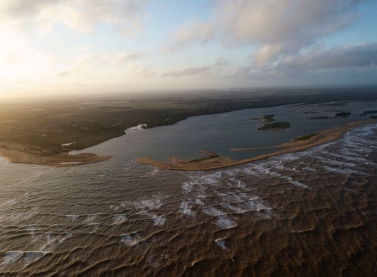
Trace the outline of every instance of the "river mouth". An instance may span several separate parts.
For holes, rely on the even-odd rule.
[[[299,152],[286,154],[235,167],[202,172],[161,171],[134,163],[144,153],[165,159],[170,151],[180,149],[185,141],[166,140],[190,126],[197,129],[208,129],[209,133],[228,132],[222,127],[208,128],[209,123],[197,126],[195,121],[188,120],[184,126],[172,126],[146,130],[135,130],[123,136],[84,151],[105,155],[114,155],[112,159],[100,163],[58,168],[33,165],[10,164],[0,159],[1,184],[0,203],[0,272],[6,276],[44,275],[87,276],[99,275],[114,276],[192,276],[205,274],[209,276],[269,276],[274,275],[283,276],[296,275],[317,276],[325,272],[329,276],[356,275],[373,276],[376,269],[375,224],[377,213],[377,177],[376,166],[377,160],[376,123],[360,126],[344,135],[341,139]],[[191,135],[196,144],[187,150],[196,149],[204,133],[198,132],[199,139]],[[247,115],[249,111],[240,111],[233,123]],[[212,115],[216,120],[230,116]],[[225,144],[219,138],[219,145],[212,144],[215,148]],[[165,139],[166,145],[158,144]],[[288,134],[284,131],[277,134]]]

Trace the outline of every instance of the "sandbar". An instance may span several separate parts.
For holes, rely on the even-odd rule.
[[[91,153],[81,153],[77,155],[71,155],[67,153],[63,153],[51,155],[41,155],[33,154],[16,150],[12,150],[3,148],[0,148],[0,156],[4,157],[11,163],[35,164],[40,165],[53,166],[57,167],[76,166],[96,162],[107,160],[111,158],[111,156],[99,156],[95,154]]]
[[[367,120],[358,121],[342,125],[329,129],[316,132],[316,135],[306,140],[292,140],[277,146],[273,146],[270,148],[279,148],[279,150],[274,152],[242,160],[235,160],[229,157],[218,155],[208,151],[200,151],[208,156],[206,158],[187,161],[180,160],[175,157],[169,157],[171,162],[163,162],[151,159],[147,157],[142,157],[137,159],[137,163],[145,165],[150,165],[160,170],[194,171],[201,171],[224,168],[231,167],[244,164],[269,158],[275,156],[290,153],[302,151],[312,147],[340,139],[345,133],[352,130],[358,126],[368,124],[377,121],[374,119],[365,119]],[[255,150],[255,148],[234,148],[233,151]]]

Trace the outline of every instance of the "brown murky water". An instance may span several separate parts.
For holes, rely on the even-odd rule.
[[[0,161],[1,181],[0,204],[0,276],[376,276],[377,265],[377,124],[359,127],[338,141],[297,153],[284,155],[234,168],[205,172],[163,172],[135,164],[132,160],[120,161],[115,158],[105,163],[68,168],[50,168],[28,165],[15,165]]]

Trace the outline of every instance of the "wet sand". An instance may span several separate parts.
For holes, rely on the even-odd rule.
[[[315,146],[337,140],[342,137],[345,133],[352,130],[358,126],[377,121],[373,119],[368,119],[366,120],[358,121],[338,126],[330,129],[317,132],[317,134],[309,139],[301,141],[293,140],[278,146],[273,146],[270,148],[281,148],[281,150],[251,158],[242,160],[235,160],[229,157],[216,155],[213,158],[210,154],[214,152],[202,151],[201,152],[209,156],[206,158],[188,161],[184,161],[180,160],[175,157],[169,157],[171,163],[154,160],[147,157],[142,157],[137,159],[138,164],[150,165],[160,170],[196,171],[210,170],[214,169],[225,168],[244,164],[265,159],[271,157],[283,154],[302,151]],[[244,151],[255,150],[255,148],[234,148],[230,151]]]

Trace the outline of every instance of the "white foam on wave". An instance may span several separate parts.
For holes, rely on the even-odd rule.
[[[42,252],[48,252],[52,251],[55,247],[63,242],[67,239],[73,236],[72,235],[71,233],[66,233],[62,235],[58,234],[46,233],[41,242],[39,247],[39,251]]]
[[[153,199],[149,199],[137,201],[125,201],[121,203],[121,206],[124,208],[131,208],[142,210],[152,210],[157,209],[161,207],[163,203],[162,198],[157,198]]]
[[[227,203],[232,202],[239,202],[241,201],[241,197],[237,194],[228,194],[221,196],[221,199],[222,201]]]
[[[304,188],[309,189],[310,189],[308,186],[298,181],[291,181],[290,183],[295,186]]]
[[[340,169],[327,166],[324,166],[323,169],[328,170],[326,171],[337,173],[349,175],[351,174],[366,175],[366,173],[359,171],[351,169],[344,168]]]
[[[184,214],[185,215],[195,217],[196,213],[192,211],[192,207],[194,204],[195,203],[191,200],[187,201],[185,201],[181,202],[180,207],[180,213]]]
[[[92,232],[96,232],[99,228],[101,225],[100,223],[91,223],[87,225],[92,226],[93,226],[93,228]]]
[[[283,179],[290,181],[294,181],[293,180],[291,177],[287,176],[282,176],[282,180]]]
[[[202,206],[204,206],[204,202],[200,199],[195,199],[195,204]]]
[[[261,198],[257,197],[256,198],[248,200],[248,201],[243,202],[249,209],[251,211],[270,210],[272,209],[266,205],[265,204]]]
[[[26,251],[23,259],[23,263],[25,267],[35,262],[41,258],[46,254],[46,252],[38,251],[28,251],[27,253]]]
[[[203,199],[207,197],[207,196],[204,191],[200,190],[198,191],[196,191],[196,197],[199,199]]]
[[[66,215],[66,216],[69,220],[73,222],[77,220],[79,217],[79,215]]]
[[[201,210],[203,212],[207,214],[207,215],[214,216],[226,215],[227,214],[222,211],[212,206],[205,208]]]
[[[221,248],[225,250],[229,250],[228,251],[230,250],[226,247],[225,243],[225,239],[216,239],[215,241],[217,245]]]
[[[143,200],[139,202],[142,207],[144,208],[153,209],[157,209],[161,207],[162,203],[161,204],[161,199],[153,199],[151,200]]]
[[[98,215],[99,214],[88,214],[86,217],[85,221],[86,223],[90,223],[97,219]]]
[[[223,208],[231,210],[232,212],[239,213],[244,213],[246,210],[243,209],[237,206],[236,206],[229,204],[222,204],[222,206]]]
[[[191,192],[191,191],[193,187],[193,183],[187,182],[183,183],[182,189],[186,192],[186,193]]]
[[[166,217],[164,216],[158,216],[154,218],[153,221],[155,226],[162,226],[164,225],[166,221]]]
[[[217,226],[222,229],[229,229],[233,228],[237,226],[236,222],[231,219],[228,215],[222,215],[217,217],[218,219],[216,223]]]
[[[0,265],[0,270],[4,269],[10,265],[17,261],[22,257],[23,253],[22,251],[9,251],[5,253],[5,256],[2,261]]]
[[[126,221],[127,217],[123,214],[116,214],[115,216],[114,214],[113,225],[119,225]]]
[[[125,234],[121,235],[121,242],[128,246],[133,246],[137,244],[141,241],[142,241],[138,233],[136,232],[137,233],[129,234]]]

